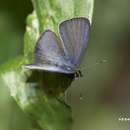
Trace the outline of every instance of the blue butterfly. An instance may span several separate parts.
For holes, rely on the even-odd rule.
[[[80,18],[74,18],[64,21],[59,25],[59,29],[60,37],[58,37],[55,33],[50,30],[46,30],[41,36],[38,41],[35,48],[34,61],[34,62],[35,63],[26,65],[26,68],[34,70],[42,70],[46,71],[62,73],[69,74],[75,74],[78,72],[81,74],[78,70],[80,64],[86,50],[90,32],[90,23],[88,19],[83,17],[78,17]]]

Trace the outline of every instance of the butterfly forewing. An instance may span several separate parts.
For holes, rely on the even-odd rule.
[[[74,67],[79,67],[79,65],[86,49],[89,36],[90,30],[90,24],[88,20],[89,19],[83,18],[73,18],[73,19],[65,21],[61,23],[59,28],[61,37],[63,41],[63,43],[65,47],[66,56],[70,58],[69,59],[72,65],[76,66]]]

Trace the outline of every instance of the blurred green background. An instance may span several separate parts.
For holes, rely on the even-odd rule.
[[[95,1],[94,14],[91,35],[86,55],[84,60],[82,64],[82,70],[84,77],[74,81],[71,87],[67,90],[66,95],[66,102],[72,106],[73,116],[75,121],[73,126],[73,130],[130,130],[130,121],[119,121],[118,118],[130,118],[130,62],[129,58],[130,54],[130,21],[129,0],[120,1],[118,0],[101,0],[99,1]],[[26,16],[32,12],[32,5],[30,0],[0,0],[0,63],[2,64],[15,57],[23,53],[23,38],[25,30],[26,22]],[[31,130],[31,124],[28,118],[22,111],[11,97],[10,97],[8,88],[5,88],[1,80],[0,85],[0,130]]]

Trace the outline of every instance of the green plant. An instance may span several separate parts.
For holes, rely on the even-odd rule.
[[[24,64],[28,64],[28,63],[32,62],[33,54],[35,45],[40,35],[44,30],[48,28],[52,30],[58,34],[58,26],[61,21],[71,18],[81,16],[87,17],[92,22],[92,17],[94,0],[37,0],[32,0],[33,6],[34,6],[34,10],[32,14],[28,16],[27,20],[27,24],[25,36],[24,41],[24,56],[20,56],[15,59],[10,61],[6,64],[2,65],[0,69],[1,71],[0,76],[4,82],[9,88],[12,96],[23,110],[30,115],[32,119],[36,122],[40,129],[49,130],[70,130],[72,125],[71,108],[65,103],[64,98],[64,94],[65,90],[69,87],[72,81],[71,77],[69,77],[63,74],[59,74],[48,72],[34,71],[30,71],[24,68]]]

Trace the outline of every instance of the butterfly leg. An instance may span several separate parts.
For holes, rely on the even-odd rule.
[[[82,73],[79,69],[75,74],[74,76],[76,80],[77,79],[80,77],[83,77]]]

